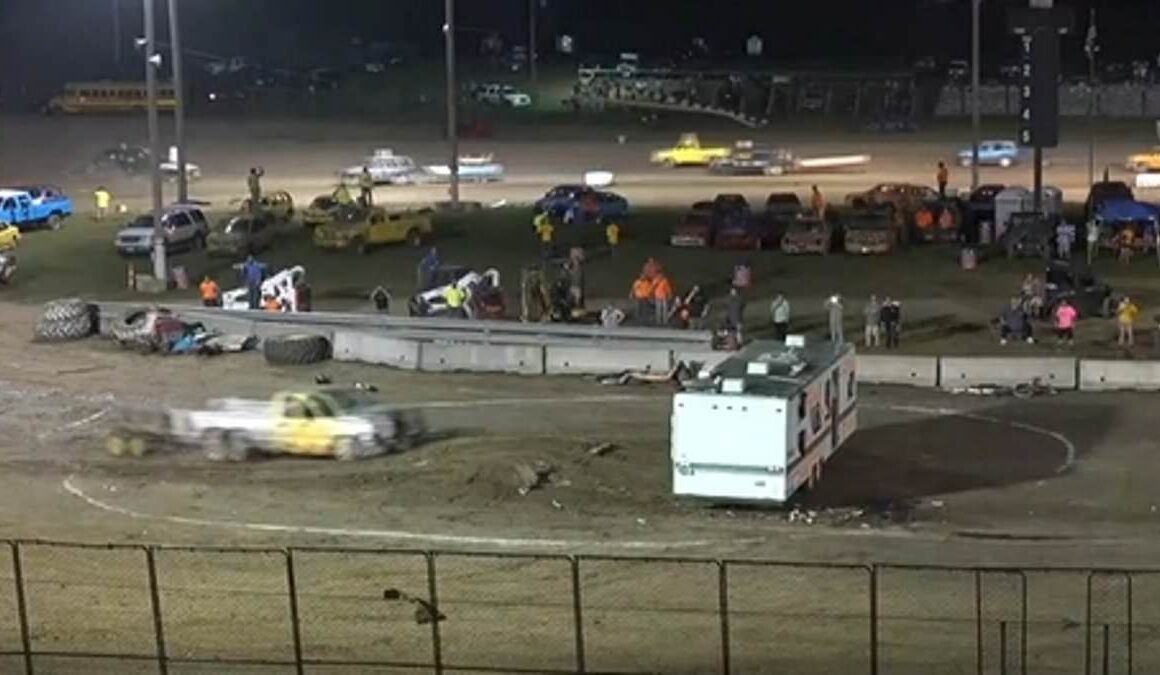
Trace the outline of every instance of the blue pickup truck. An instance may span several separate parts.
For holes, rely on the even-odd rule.
[[[61,227],[65,218],[73,214],[73,203],[60,189],[53,186],[40,185],[9,188],[0,188],[0,222],[14,225],[22,230],[45,228],[56,230]]]

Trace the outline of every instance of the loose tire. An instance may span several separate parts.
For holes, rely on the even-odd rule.
[[[86,316],[91,314],[91,305],[77,298],[68,298],[48,302],[44,307],[42,314],[42,320],[55,321],[71,320],[81,316]]]
[[[331,357],[331,343],[326,337],[317,335],[299,334],[272,336],[263,340],[263,354],[268,364],[275,365],[304,365],[316,363],[327,360]]]
[[[36,324],[35,335],[36,339],[43,341],[60,342],[78,340],[88,337],[94,333],[94,323],[92,314],[87,313],[76,318],[54,321],[42,319]]]

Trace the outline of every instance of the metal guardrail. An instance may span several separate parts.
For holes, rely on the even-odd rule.
[[[194,305],[164,303],[165,307],[195,320],[231,319],[276,325],[294,325],[365,330],[415,339],[472,342],[548,343],[585,341],[591,343],[616,343],[621,346],[636,342],[641,347],[668,346],[686,346],[691,349],[709,349],[712,337],[711,332],[657,328],[620,327],[611,329],[595,325],[575,324],[523,323],[513,321],[475,320],[386,316],[373,314],[329,312],[279,313],[260,311],[231,311]],[[120,315],[134,308],[139,308],[145,303],[99,302],[102,313]]]
[[[314,547],[262,548],[96,544],[0,540],[0,672],[31,674],[53,672],[188,672],[191,666],[225,674],[261,667],[287,673],[401,672],[582,673],[880,673],[1069,673],[1089,675],[1160,672],[1160,636],[1152,609],[1160,599],[1160,569],[1037,568],[795,562],[688,557],[642,557]]]

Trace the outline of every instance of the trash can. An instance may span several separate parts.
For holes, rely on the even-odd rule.
[[[975,249],[966,246],[965,248],[961,249],[960,260],[961,268],[967,271],[976,269],[977,263],[977,257]]]

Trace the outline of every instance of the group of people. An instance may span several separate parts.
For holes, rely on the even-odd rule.
[[[669,323],[671,303],[674,297],[674,289],[660,262],[653,258],[649,258],[642,267],[641,273],[632,284],[630,296],[634,304],[636,320],[641,324],[649,323],[662,327]]]
[[[534,214],[532,222],[532,229],[540,245],[542,257],[546,260],[555,257],[557,253],[556,231],[557,225],[551,213],[545,210]],[[564,215],[564,224],[570,224],[575,223],[580,224],[590,219],[604,226],[604,232],[605,242],[610,252],[614,254],[620,242],[621,234],[621,226],[613,219],[604,219],[594,212],[581,211],[580,215],[572,214],[572,210],[581,208],[575,205]]]
[[[863,307],[863,345],[867,348],[877,348],[884,345],[887,349],[893,349],[899,347],[901,330],[901,307],[900,302],[887,295],[880,301],[876,294],[871,294]],[[840,297],[836,300],[840,304]],[[835,322],[831,320],[831,327]]]

